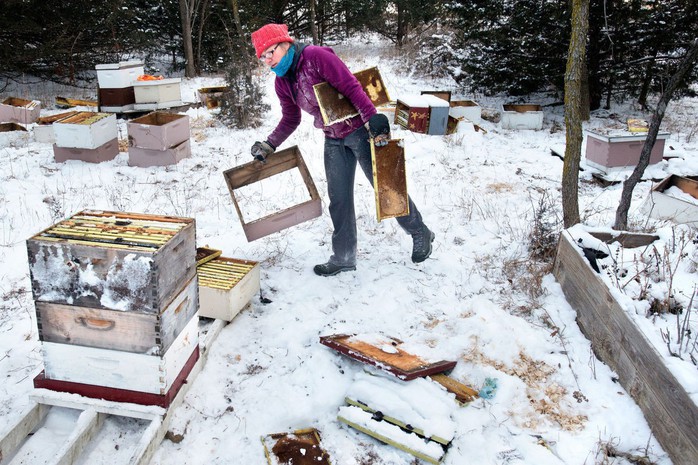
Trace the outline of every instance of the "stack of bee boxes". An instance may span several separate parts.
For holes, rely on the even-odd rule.
[[[53,146],[54,158],[56,162],[63,162],[67,160],[79,160],[97,163],[113,159],[119,154],[117,122],[115,114],[91,112],[78,112],[73,115],[57,121],[52,124],[55,142]]]
[[[198,286],[196,276],[195,224],[193,219],[102,211],[83,211],[28,239],[27,246],[32,287],[45,370],[33,380],[36,387],[114,401],[167,407],[174,397],[198,359]]]
[[[142,167],[172,165],[191,155],[189,116],[156,111],[131,121],[127,124],[129,144],[129,165]]]
[[[103,64],[96,65],[99,90],[98,91],[99,105],[101,111],[118,113],[133,110],[136,101],[133,83],[139,76],[144,74],[144,66],[142,61],[126,61],[117,63]]]

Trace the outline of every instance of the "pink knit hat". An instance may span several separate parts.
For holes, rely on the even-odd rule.
[[[252,43],[255,48],[257,58],[260,58],[263,52],[272,45],[283,42],[287,42],[291,43],[295,41],[289,36],[287,24],[267,24],[251,34]]]

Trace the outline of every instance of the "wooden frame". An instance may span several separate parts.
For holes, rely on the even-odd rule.
[[[269,465],[281,464],[306,465],[330,465],[329,455],[322,448],[320,444],[320,436],[318,431],[314,428],[307,428],[288,432],[271,434],[261,437],[261,441],[263,445],[266,459]]]
[[[417,356],[404,351],[398,347],[402,344],[401,340],[385,336],[382,344],[391,346],[391,351],[387,352],[381,348],[368,342],[361,341],[360,337],[355,335],[332,335],[320,337],[320,343],[337,351],[353,359],[379,368],[394,375],[403,380],[408,380],[448,371],[455,367],[456,361],[427,362]]]
[[[323,82],[312,86],[322,115],[324,125],[331,125],[345,120],[358,115],[359,113],[349,100],[341,94],[327,82]],[[369,98],[376,107],[390,103],[390,99],[387,90],[377,67],[365,69],[354,74]]]
[[[698,462],[698,406],[666,366],[661,356],[620,305],[601,278],[597,275],[583,256],[570,233],[564,230],[560,237],[553,273],[560,284],[568,301],[577,312],[577,321],[582,331],[591,341],[595,354],[618,374],[620,383],[637,403],[643,412],[655,436],[676,465],[692,465]],[[633,243],[651,243],[652,236],[632,237]]]
[[[371,151],[373,170],[373,182],[376,204],[376,212],[378,221],[389,218],[405,216],[409,214],[409,199],[407,191],[406,168],[404,149],[404,141],[401,139],[389,140],[388,145],[377,147],[371,139]]]
[[[268,157],[266,163],[253,161],[225,171],[223,174],[227,184],[247,240],[252,241],[320,216],[322,212],[320,197],[307,167],[297,146],[279,151]],[[310,194],[310,200],[250,222],[245,222],[243,215],[235,195],[235,190],[292,169],[298,169]]]

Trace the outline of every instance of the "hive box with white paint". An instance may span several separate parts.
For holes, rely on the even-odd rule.
[[[8,97],[0,103],[0,122],[13,122],[25,124],[33,123],[39,118],[41,107],[41,102],[36,100],[30,100],[13,97]]]
[[[224,257],[218,257],[197,267],[197,271],[199,283],[200,301],[199,316],[230,321],[242,310],[260,289],[260,268],[258,262]]]
[[[53,123],[55,142],[58,147],[88,149],[96,149],[110,141],[118,138],[116,115],[107,113],[93,112],[79,112],[74,115],[60,120]]]
[[[500,124],[503,129],[526,130],[541,130],[543,126],[544,114],[541,105],[533,104],[504,104],[502,108]]]
[[[115,89],[131,87],[133,83],[139,76],[144,74],[144,70],[143,61],[125,61],[117,63],[100,64],[96,65],[98,84],[101,89]]]
[[[29,239],[27,244],[32,291],[35,301],[100,309],[159,314],[170,304],[175,297],[195,275],[196,269],[195,223],[194,219],[132,213],[86,210],[56,224]]]
[[[698,178],[684,177],[676,175],[670,175],[655,186],[642,206],[642,210],[649,216],[656,219],[673,221],[682,224],[698,225]]]
[[[135,81],[133,84],[135,99],[134,109],[139,110],[153,110],[182,105],[180,83],[181,85],[181,78],[171,78],[167,79],[142,81]]]

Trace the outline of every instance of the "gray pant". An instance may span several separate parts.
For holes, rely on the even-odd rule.
[[[332,240],[333,254],[329,261],[333,264],[345,266],[352,266],[356,265],[357,233],[354,203],[354,184],[357,161],[372,186],[373,183],[371,153],[368,133],[365,127],[361,127],[343,139],[325,138],[324,161],[330,202],[329,209],[334,229]],[[424,226],[421,215],[411,199],[409,199],[409,215],[396,218],[399,225],[410,235],[420,232]]]

